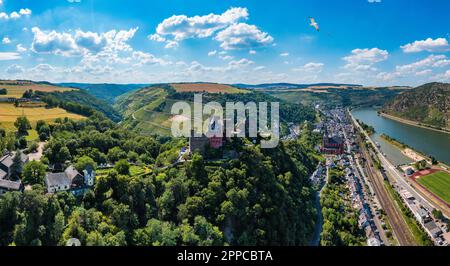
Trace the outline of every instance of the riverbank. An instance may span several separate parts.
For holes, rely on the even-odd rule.
[[[428,164],[433,166],[436,169],[440,170],[449,171],[450,167],[446,164],[440,161],[435,161],[437,162],[433,165],[432,159],[431,157],[424,154],[415,150],[407,145],[402,143],[395,139],[390,137],[385,134],[381,134],[383,135],[379,136],[387,142],[399,149],[404,155],[412,159],[413,161],[418,162],[423,161],[425,160]]]
[[[417,151],[416,151],[407,145],[403,143],[402,143],[395,139],[385,134],[381,134],[380,137],[381,138],[392,145],[398,148],[401,152],[401,153],[415,162],[417,162],[425,160],[430,164],[432,164],[432,160],[428,156]]]
[[[383,117],[396,121],[402,123],[410,125],[427,129],[432,130],[439,132],[450,134],[450,129],[440,129],[425,125],[415,121],[405,119],[390,115],[380,111],[378,114]]]

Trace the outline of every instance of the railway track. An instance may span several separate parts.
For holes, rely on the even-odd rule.
[[[363,157],[366,159],[364,164],[367,174],[367,175],[373,186],[374,190],[383,210],[385,211],[391,225],[394,235],[398,241],[400,246],[413,246],[417,245],[411,232],[403,217],[401,212],[395,204],[394,199],[392,199],[385,186],[383,177],[377,173],[378,170],[374,169],[369,163],[372,159],[365,148],[361,147],[363,152]]]

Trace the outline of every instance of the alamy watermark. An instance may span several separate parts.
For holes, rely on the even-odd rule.
[[[226,102],[225,107],[225,113],[222,105],[217,102],[209,102],[203,105],[203,99],[202,94],[194,94],[194,104],[182,101],[177,102],[172,105],[171,112],[173,116],[172,121],[171,132],[174,137],[201,137],[204,135],[207,137],[224,137],[229,138],[238,137],[243,138],[248,137],[252,138],[261,137],[261,148],[274,148],[278,146],[280,138],[280,129],[279,102],[270,102],[270,120],[269,117],[268,102],[248,102],[244,104],[243,102]]]

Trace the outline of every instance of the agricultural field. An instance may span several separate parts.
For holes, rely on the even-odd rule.
[[[31,82],[25,81],[0,81],[0,89],[5,88],[9,92],[5,95],[0,95],[0,98],[21,98],[24,92],[28,90],[47,92],[61,92],[75,90],[74,88],[64,87],[55,86],[47,84],[39,84]]]
[[[450,174],[440,171],[442,172],[438,172],[425,176],[421,177],[416,181],[440,198],[449,204],[450,204]]]
[[[18,117],[23,115],[27,117],[33,126],[39,120],[43,120],[48,122],[52,122],[55,118],[63,118],[67,117],[75,120],[79,120],[84,118],[83,116],[67,112],[66,110],[59,108],[54,108],[48,109],[44,107],[27,108],[17,107],[10,103],[0,103],[0,126],[7,129],[14,129],[14,123]]]
[[[230,94],[243,93],[247,93],[247,91],[228,85],[223,84],[205,83],[179,83],[177,84],[171,84],[172,87],[178,92],[198,92],[219,93]]]

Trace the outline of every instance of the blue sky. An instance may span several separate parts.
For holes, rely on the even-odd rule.
[[[293,82],[298,83],[333,82],[357,83],[367,85],[415,85],[432,81],[450,82],[450,18],[450,1],[444,0],[314,0],[221,0],[173,0],[131,1],[109,0],[0,0],[0,79],[20,79],[47,80],[53,82],[72,81],[76,82],[147,83],[185,81],[205,81],[231,83]],[[321,31],[316,31],[310,24],[309,17],[314,17]]]

